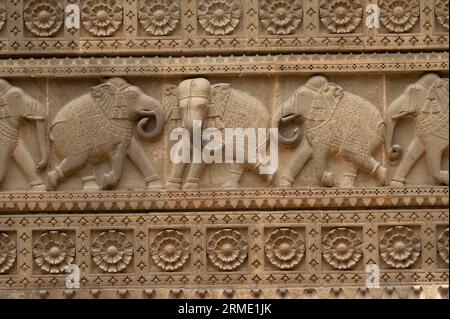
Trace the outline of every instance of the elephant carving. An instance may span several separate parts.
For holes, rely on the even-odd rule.
[[[349,167],[342,187],[353,187],[358,169],[362,169],[375,176],[383,185],[386,181],[386,169],[383,165],[373,158],[374,151],[383,143],[385,127],[382,116],[378,109],[368,101],[360,97],[345,91],[338,85],[331,83],[323,76],[315,76],[310,79],[276,110],[273,119],[273,126],[280,128],[284,125],[296,123],[297,127],[291,137],[280,132],[279,138],[281,143],[287,145],[295,145],[302,139],[301,128],[306,139],[300,144],[289,166],[282,176],[277,176],[274,182],[278,187],[288,187],[292,185],[295,178],[309,160],[313,157],[316,167],[316,174],[322,185],[330,187],[335,186],[334,174],[328,168],[328,160],[330,156],[336,156],[347,162]]]
[[[270,113],[262,103],[252,96],[233,88],[227,82],[213,85],[205,78],[196,78],[183,81],[178,86],[167,89],[172,93],[172,103],[167,103],[166,112],[167,118],[174,122],[175,126],[184,128],[192,134],[195,121],[201,121],[203,130],[209,128],[217,128],[222,133],[227,128],[241,128],[246,129],[269,128],[271,121]],[[199,182],[199,177],[204,166],[203,163],[191,163],[188,169],[186,163],[173,164],[171,172],[166,185],[167,189],[191,189],[198,188]],[[255,170],[262,165],[266,165],[265,159],[261,159],[254,163],[230,163],[229,176],[228,181],[221,187],[234,188],[239,186],[241,178],[246,169]],[[258,150],[256,149],[251,150],[248,142],[238,146],[236,140],[229,140],[225,133],[223,137],[221,145],[234,145],[234,150],[237,146],[250,152]],[[268,140],[267,135],[262,143],[266,144]],[[269,173],[265,178],[270,179]],[[189,171],[184,178],[185,171]]]
[[[0,186],[5,178],[8,170],[10,159],[13,158],[24,172],[30,181],[32,191],[46,191],[47,187],[38,175],[35,169],[40,169],[46,166],[48,161],[47,138],[47,117],[45,107],[26,93],[21,89],[12,85],[5,80],[0,79]],[[33,121],[36,123],[37,138],[41,155],[41,159],[37,165],[25,146],[23,141],[20,137],[19,131],[21,126],[26,120]]]
[[[48,173],[49,184],[55,189],[58,185],[60,180],[79,169],[84,190],[108,189],[113,188],[118,182],[122,174],[125,160],[127,155],[143,174],[149,189],[162,187],[159,180],[134,135],[134,131],[143,138],[149,140],[157,138],[162,132],[164,125],[164,114],[158,101],[142,92],[138,87],[131,85],[121,78],[111,78],[104,83],[92,88],[90,93],[85,94],[65,105],[58,113],[53,120],[50,127],[50,137],[56,154],[61,160],[55,168]],[[99,187],[94,172],[94,165],[105,160],[109,160],[111,164],[111,170],[104,174]],[[149,125],[150,120],[155,125]]]
[[[448,170],[441,169],[443,153],[449,146],[449,80],[446,78],[441,78],[436,74],[432,73],[428,73],[415,83],[407,87],[401,96],[394,100],[388,108],[386,122],[387,126],[386,141],[386,149],[389,153],[389,158],[395,162],[401,158],[401,160],[389,185],[396,187],[404,187],[407,175],[419,158],[426,154],[426,160],[431,174],[435,181],[440,184],[449,185],[449,175]],[[414,118],[416,130],[416,134],[404,155],[399,145],[392,145],[392,141],[397,121],[407,117]]]

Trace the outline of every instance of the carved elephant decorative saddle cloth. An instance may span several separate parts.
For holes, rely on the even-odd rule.
[[[344,91],[339,87],[331,85],[327,85],[321,92],[318,99],[313,105],[308,118],[314,123],[305,129],[305,133],[312,143],[322,143],[330,146],[341,155],[344,151],[361,156],[370,156],[370,150],[368,141],[372,141],[375,139],[380,139],[378,133],[383,122],[382,116],[375,106],[374,106],[367,101],[353,94]]]
[[[428,94],[429,96],[421,113],[417,118],[416,124],[418,129],[418,135],[423,136],[430,134],[441,138],[447,140],[449,139],[449,97],[448,95],[449,79],[441,79],[436,81]]]

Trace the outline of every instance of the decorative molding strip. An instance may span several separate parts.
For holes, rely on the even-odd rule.
[[[295,2],[279,1],[277,13],[265,0],[252,1],[228,0],[224,3],[233,8],[232,12],[226,13],[223,22],[217,22],[221,13],[214,11],[214,1],[188,1],[172,0],[165,3],[164,12],[158,11],[154,1],[128,0],[101,1],[97,2],[73,0],[47,1],[47,11],[40,16],[42,9],[37,1],[30,0],[13,0],[0,4],[0,55],[85,55],[100,54],[104,55],[153,54],[218,54],[267,52],[302,52],[347,51],[366,52],[408,50],[412,51],[448,49],[448,13],[443,0],[415,0],[402,3],[401,11],[396,11],[400,16],[394,21],[390,18],[395,4],[388,0],[382,5],[379,18],[380,28],[376,29],[368,27],[366,7],[371,2],[347,0],[340,2],[339,13],[328,2],[299,0]],[[344,13],[352,18],[337,22],[337,16]],[[107,3],[109,11],[101,11],[101,3]],[[106,21],[101,20],[105,15],[111,18]],[[70,4],[70,9],[64,10]]]
[[[379,210],[375,209],[327,210],[223,211],[156,213],[149,214],[136,211],[80,214],[74,213],[45,213],[0,215],[0,238],[4,247],[0,267],[0,288],[20,291],[65,289],[68,265],[77,265],[79,269],[79,281],[82,291],[109,289],[131,290],[136,289],[171,289],[175,299],[180,291],[195,289],[227,290],[225,297],[232,297],[237,289],[271,289],[281,296],[288,290],[320,287],[366,288],[366,278],[371,274],[365,270],[368,265],[378,265],[380,287],[409,286],[448,285],[448,209],[395,208]],[[115,258],[106,260],[107,255]]]
[[[0,60],[0,77],[97,77],[120,76],[146,76],[215,75],[268,74],[354,73],[424,72],[429,71],[449,71],[449,52],[424,52],[420,53],[344,54],[278,55],[215,57],[166,57],[155,57],[77,58],[25,59],[10,59]]]
[[[410,207],[447,207],[449,202],[449,187],[437,187],[417,186],[408,188],[365,188],[337,189],[278,189],[274,188],[223,190],[167,191],[128,191],[76,192],[46,192],[42,193],[24,192],[0,193],[0,212],[5,214],[9,212],[34,213],[40,211],[117,211],[136,210],[158,211],[191,210],[260,209],[268,209],[355,208]]]

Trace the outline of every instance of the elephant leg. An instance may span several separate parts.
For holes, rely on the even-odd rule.
[[[419,138],[415,137],[410,144],[404,157],[396,171],[390,183],[390,186],[399,187],[404,187],[407,175],[410,171],[413,166],[417,161],[425,152],[425,147]]]
[[[95,191],[100,190],[100,188],[97,183],[96,181],[96,177],[94,171],[94,166],[93,164],[88,162],[86,165],[80,168],[79,174],[81,177],[81,181],[83,185],[83,190],[90,191]]]
[[[187,164],[185,163],[178,163],[172,165],[170,176],[167,181],[166,186],[167,189],[181,189],[181,186],[183,182],[183,177]]]
[[[367,157],[356,155],[348,155],[346,158],[355,164],[360,168],[370,173],[370,174],[374,176],[384,185],[386,184],[387,176],[387,171],[385,167],[379,162],[374,158],[371,156]]]
[[[298,149],[293,156],[293,160],[289,164],[287,169],[282,176],[278,176],[275,178],[274,185],[277,187],[290,187],[294,182],[295,178],[306,164],[311,158],[313,154],[313,150],[308,142],[304,142]]]
[[[110,189],[114,188],[117,184],[122,175],[122,174],[129,145],[128,143],[120,143],[113,151],[110,159],[111,161],[111,171],[103,175],[102,188],[105,189]]]
[[[13,153],[13,158],[23,170],[25,174],[31,181],[30,185],[31,185],[33,191],[46,191],[47,189],[45,184],[37,173],[36,170],[36,165],[32,157],[25,147],[22,141],[19,140],[15,149]]]
[[[225,183],[220,187],[225,188],[238,188],[242,177],[246,169],[245,165],[239,164],[229,164],[230,166],[228,178],[226,183]]]
[[[316,174],[321,184],[322,184],[328,187],[332,187],[335,186],[334,176],[333,172],[329,171],[328,168],[329,150],[328,146],[324,145],[317,146],[313,150],[313,158],[316,168]]]
[[[350,162],[346,162],[347,166],[347,169],[345,173],[344,174],[344,180],[340,186],[344,188],[350,188],[354,187],[356,178],[357,178],[358,167],[354,164]]]
[[[11,161],[12,153],[14,152],[15,144],[9,145],[11,144],[0,144],[0,185],[2,184],[6,177],[9,165],[10,159]]]
[[[153,168],[149,162],[146,155],[142,149],[136,141],[132,138],[128,151],[128,156],[131,160],[141,172],[144,176],[147,187],[147,189],[160,189],[163,187],[160,181],[159,176],[155,173]]]
[[[199,184],[199,178],[201,174],[204,167],[204,163],[192,163],[189,168],[189,169],[185,183],[183,186],[183,189],[194,189],[198,188]]]
[[[49,182],[54,190],[59,184],[59,180],[65,177],[69,174],[76,169],[80,167],[87,162],[89,158],[89,152],[85,152],[78,155],[63,159],[55,168],[55,169],[49,172],[48,175]]]
[[[426,147],[426,157],[430,172],[434,179],[440,183],[449,186],[449,175],[448,170],[446,171],[441,169],[441,165],[443,153],[443,150],[436,150],[432,143],[428,143]]]

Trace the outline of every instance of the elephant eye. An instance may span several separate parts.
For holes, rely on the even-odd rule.
[[[138,98],[138,94],[136,92],[132,91],[131,91],[127,93],[127,96],[131,99],[136,99]]]

